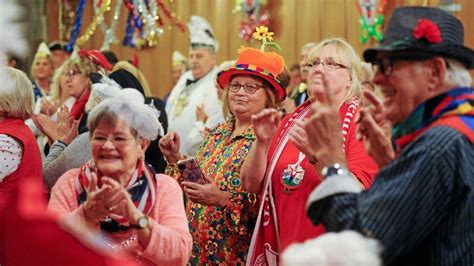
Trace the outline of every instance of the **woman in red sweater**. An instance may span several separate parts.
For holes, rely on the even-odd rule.
[[[279,116],[276,110],[266,109],[251,118],[255,129],[256,140],[241,170],[241,178],[248,191],[261,194],[261,205],[249,252],[249,259],[251,266],[264,262],[270,265],[276,265],[279,260],[279,255],[288,245],[318,236],[324,232],[323,226],[314,226],[306,216],[305,207],[308,196],[321,181],[318,159],[308,150],[308,137],[301,126],[301,122],[311,115],[311,103],[324,101],[324,89],[332,91],[339,106],[340,123],[343,139],[341,148],[345,153],[351,173],[360,183],[365,188],[369,187],[378,167],[365,151],[363,142],[356,140],[355,134],[356,130],[355,117],[358,112],[361,86],[359,79],[360,73],[360,59],[351,45],[341,39],[326,39],[312,49],[308,57],[307,64],[310,69],[308,79],[308,90],[310,99],[298,107],[294,112],[289,114],[280,122]]]

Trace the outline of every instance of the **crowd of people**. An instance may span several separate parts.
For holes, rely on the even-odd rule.
[[[0,68],[0,265],[28,264],[71,265],[77,264],[106,265],[383,265],[473,265],[474,260],[474,94],[469,69],[474,68],[474,51],[464,44],[463,25],[456,17],[440,9],[425,7],[401,7],[394,10],[379,45],[363,52],[364,63],[351,44],[341,38],[331,38],[308,43],[301,48],[299,62],[289,67],[282,56],[268,47],[272,36],[268,31],[257,30],[254,37],[263,41],[262,48],[240,47],[237,57],[217,66],[218,42],[209,23],[202,17],[192,16],[189,23],[190,45],[188,59],[177,51],[173,55],[173,86],[163,99],[151,96],[152,90],[140,70],[128,61],[120,61],[111,51],[79,50],[68,53],[64,42],[40,43],[31,68],[31,78],[18,69],[6,66]]]

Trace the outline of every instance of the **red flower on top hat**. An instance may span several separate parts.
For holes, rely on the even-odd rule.
[[[442,42],[441,33],[438,26],[432,21],[428,19],[419,19],[416,27],[413,31],[413,35],[416,39],[420,39],[424,38],[430,43],[440,43]]]

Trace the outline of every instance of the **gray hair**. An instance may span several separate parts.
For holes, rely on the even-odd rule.
[[[152,141],[157,138],[158,134],[163,130],[158,118],[158,111],[155,109],[145,104],[140,104],[129,100],[116,97],[106,99],[99,103],[96,107],[92,109],[88,117],[87,125],[92,135],[97,126],[103,121],[108,121],[115,122],[119,119],[121,119],[132,129],[137,132],[138,136]]]
[[[34,97],[32,84],[24,72],[10,67],[0,67],[0,110],[5,112],[5,117],[16,118],[26,120],[32,116],[34,108]]]
[[[302,54],[305,50],[316,47],[317,43],[313,42],[311,42],[304,44],[301,48],[301,52]]]
[[[444,81],[444,85],[448,87],[467,87],[471,86],[472,82],[472,79],[469,72],[468,71],[465,66],[458,61],[453,59],[448,58],[444,58],[449,66],[446,73]]]

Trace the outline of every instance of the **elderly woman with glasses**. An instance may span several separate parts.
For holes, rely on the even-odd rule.
[[[305,203],[310,193],[321,181],[318,159],[311,154],[308,148],[308,137],[302,127],[302,122],[311,115],[311,103],[325,101],[324,90],[330,90],[335,95],[334,99],[339,107],[339,126],[343,136],[342,145],[333,149],[343,149],[347,157],[352,176],[365,188],[369,187],[377,168],[376,164],[366,153],[363,142],[356,140],[356,131],[355,118],[359,108],[361,84],[359,80],[360,70],[360,60],[353,47],[341,39],[336,38],[324,40],[312,49],[308,57],[307,63],[310,68],[308,78],[308,90],[310,99],[298,107],[294,112],[289,114],[280,122],[280,117],[275,109],[266,109],[252,117],[256,135],[256,140],[242,168],[241,177],[247,190],[253,193],[262,193],[262,202],[249,253],[250,264],[265,260],[270,266],[277,262],[279,254],[292,243],[304,241],[322,234],[324,230],[323,226],[314,227],[305,214]],[[326,140],[331,141],[332,136],[325,136]]]
[[[231,68],[219,72],[216,83],[224,90],[223,103],[223,110],[227,120],[210,131],[194,157],[206,178],[207,184],[201,184],[185,181],[179,173],[175,176],[181,183],[187,198],[187,213],[190,229],[194,239],[192,256],[189,262],[193,265],[200,264],[244,264],[247,257],[247,252],[255,222],[258,205],[258,200],[256,194],[246,192],[240,179],[240,169],[255,139],[255,135],[251,120],[251,116],[266,108],[274,108],[276,102],[285,98],[285,91],[277,77],[284,69],[284,59],[275,53],[245,47],[240,53],[237,61]],[[160,147],[169,164],[168,170],[172,169],[176,162],[184,157],[179,154],[180,138],[175,132],[171,132],[160,140]]]
[[[168,176],[156,173],[144,160],[144,153],[151,141],[157,137],[160,126],[155,109],[139,101],[131,99],[110,98],[101,102],[90,112],[87,125],[90,131],[90,138],[92,153],[92,159],[79,168],[70,170],[60,177],[52,189],[48,210],[65,218],[84,225],[93,230],[99,230],[107,236],[104,244],[117,253],[129,252],[138,262],[145,264],[183,265],[189,257],[192,241],[187,224],[181,190],[177,182]]]

